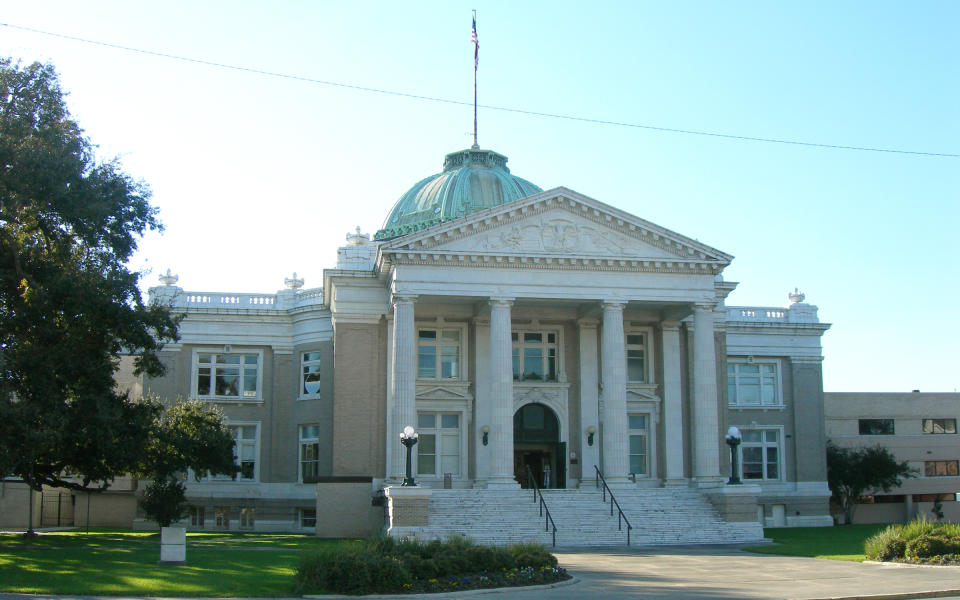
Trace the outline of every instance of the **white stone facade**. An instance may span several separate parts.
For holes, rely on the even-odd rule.
[[[316,513],[314,499],[327,486],[368,482],[370,494],[405,477],[406,455],[397,435],[409,424],[421,432],[412,463],[420,486],[511,489],[526,485],[528,466],[541,486],[572,488],[593,480],[596,466],[613,488],[684,487],[709,490],[725,484],[731,465],[722,434],[732,424],[748,433],[741,451],[742,477],[759,486],[762,515],[770,525],[828,524],[820,338],[827,328],[800,296],[788,308],[726,307],[724,300],[736,285],[721,279],[732,256],[562,187],[385,241],[371,242],[358,231],[340,251],[336,269],[326,269],[322,288],[302,289],[295,275],[277,295],[189,292],[170,284],[151,289],[151,298],[184,313],[180,342],[166,347],[167,376],[144,384],[145,392],[204,399],[222,405],[230,424],[236,426],[242,480],[189,483],[190,500],[204,508],[204,528],[308,529],[342,519],[329,505]],[[340,510],[376,530],[383,515],[365,498]]]

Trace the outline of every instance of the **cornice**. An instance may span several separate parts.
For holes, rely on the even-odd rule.
[[[453,261],[469,265],[482,258],[483,266],[500,266],[505,261],[515,263],[524,258],[543,260],[539,268],[562,268],[566,265],[576,268],[599,266],[603,263],[631,263],[631,269],[620,268],[615,270],[635,270],[638,263],[647,263],[644,269],[665,269],[671,273],[671,267],[657,267],[652,264],[691,264],[697,267],[679,267],[682,271],[690,268],[712,273],[720,272],[733,258],[715,249],[578,194],[564,188],[558,188],[511,204],[492,208],[413,234],[392,240],[380,247],[381,255],[390,257],[400,265],[404,261],[422,261],[429,265],[439,262],[439,258],[432,258],[433,251],[437,246],[481,233],[559,208],[609,229],[675,255],[677,259],[637,261],[611,257],[555,256],[520,254],[438,252],[436,256],[454,256]],[[404,254],[424,257],[419,259],[399,258]]]
[[[687,274],[694,275],[712,275],[720,272],[725,265],[721,263],[685,260],[665,260],[592,257],[571,255],[565,256],[534,254],[474,253],[456,251],[429,252],[397,250],[383,253],[390,255],[391,262],[396,265],[418,265],[462,267],[559,270],[634,272]]]

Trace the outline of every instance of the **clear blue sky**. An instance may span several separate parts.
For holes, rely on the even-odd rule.
[[[471,9],[478,9],[480,104],[671,128],[832,144],[960,154],[960,2],[527,2],[495,1],[380,2],[94,1],[1,0],[0,22],[135,48],[314,79],[466,102],[472,101]],[[545,188],[563,185],[737,256],[724,278],[741,282],[728,304],[784,306],[788,290],[799,286],[833,328],[823,337],[826,391],[955,391],[960,385],[960,295],[957,232],[960,221],[960,159],[805,147],[677,134],[480,109],[480,145],[509,155],[511,171]],[[276,291],[293,270],[317,287],[349,230],[376,231],[397,198],[416,181],[440,170],[444,154],[471,145],[472,108],[360,91],[173,60],[0,27],[0,55],[51,62],[59,69],[72,112],[105,157],[120,156],[127,171],[151,184],[167,232],[144,240],[133,267],[150,270],[149,285],[169,266],[187,291]]]

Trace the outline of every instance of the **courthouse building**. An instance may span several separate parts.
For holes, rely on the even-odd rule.
[[[787,307],[733,307],[724,302],[737,285],[721,277],[732,255],[564,187],[545,191],[510,172],[505,155],[475,148],[446,155],[442,172],[422,180],[400,197],[375,235],[351,234],[319,287],[305,288],[295,274],[276,295],[184,290],[169,271],[149,296],[183,314],[180,342],[165,347],[166,376],[141,382],[145,393],[200,399],[221,406],[235,437],[240,473],[236,480],[188,480],[192,527],[267,530],[315,530],[320,535],[355,535],[377,530],[384,524],[383,489],[400,483],[405,474],[405,451],[397,434],[410,425],[420,434],[412,456],[417,483],[438,498],[458,492],[463,503],[510,502],[515,489],[535,484],[547,490],[558,529],[581,518],[562,514],[560,492],[594,491],[598,470],[619,498],[646,497],[663,504],[703,501],[693,512],[716,512],[718,521],[750,521],[754,538],[760,525],[829,525],[820,338],[830,325],[819,323],[817,309],[795,290]],[[734,518],[724,493],[732,464],[724,436],[731,425],[742,430],[737,473],[747,485],[733,491],[750,498]],[[421,533],[444,519],[430,503],[429,515],[417,517]],[[653,522],[637,508],[630,522]]]

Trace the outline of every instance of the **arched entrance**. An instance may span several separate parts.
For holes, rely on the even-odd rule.
[[[560,430],[559,421],[553,410],[543,404],[531,403],[521,407],[514,415],[514,459],[516,480],[525,488],[529,487],[528,466],[533,473],[538,486],[542,488],[565,488],[565,467],[566,443],[560,441]]]

